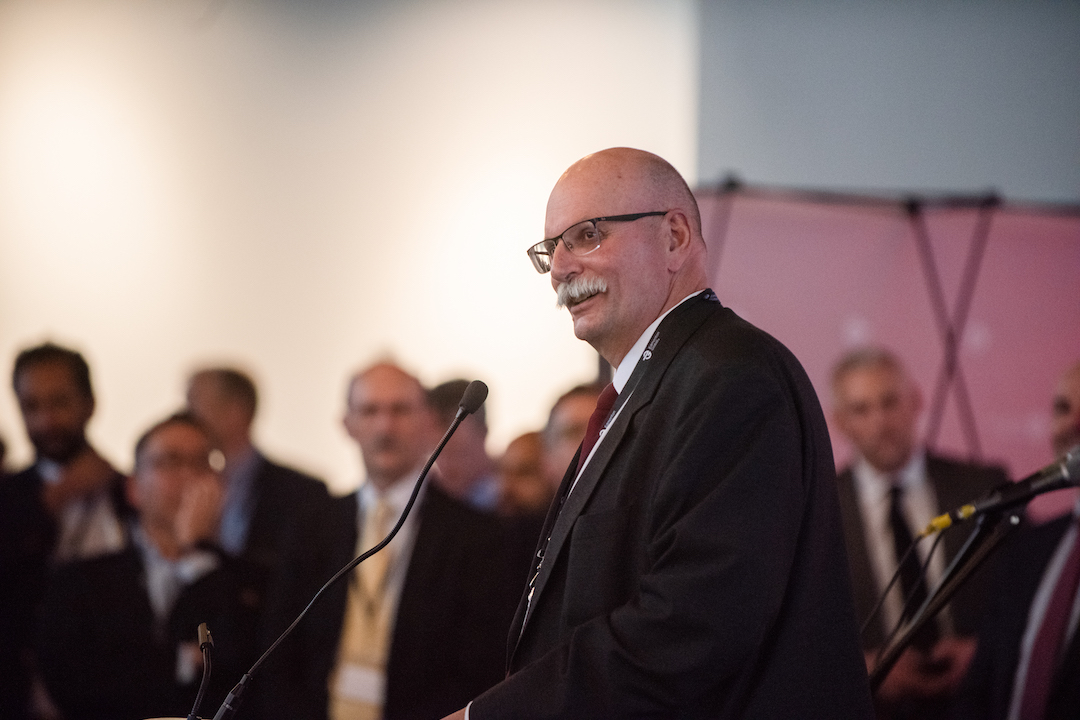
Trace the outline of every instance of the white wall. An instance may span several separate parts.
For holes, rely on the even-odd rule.
[[[523,249],[541,237],[546,196],[562,169],[585,153],[617,144],[658,151],[695,181],[697,18],[693,0],[505,1],[322,3],[104,1],[92,3],[0,0],[0,367],[6,380],[16,350],[49,338],[82,349],[92,364],[99,401],[90,436],[119,466],[128,467],[133,440],[149,423],[180,405],[185,374],[199,363],[226,361],[248,366],[259,382],[264,400],[256,434],[270,453],[321,474],[340,492],[356,483],[360,462],[338,423],[348,373],[389,352],[431,384],[459,374],[488,381],[492,450],[543,421],[550,402],[567,386],[595,375],[595,353],[574,338],[567,316],[555,309],[549,281],[533,272]],[[11,392],[0,392],[0,433],[10,445],[9,465],[20,465],[30,457]]]
[[[994,188],[1011,200],[1080,201],[1080,2],[1049,0],[905,0],[899,3],[880,0],[702,0],[702,45],[698,176],[702,182],[715,182],[732,170],[748,182],[835,188],[973,192]]]

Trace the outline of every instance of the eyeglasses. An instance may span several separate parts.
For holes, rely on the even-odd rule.
[[[568,251],[577,256],[589,255],[600,246],[602,240],[609,234],[609,230],[603,223],[620,222],[631,222],[645,217],[666,215],[669,211],[651,211],[647,212],[594,218],[582,221],[571,226],[558,236],[541,241],[528,249],[527,253],[536,270],[542,274],[550,272],[553,253],[560,240]]]

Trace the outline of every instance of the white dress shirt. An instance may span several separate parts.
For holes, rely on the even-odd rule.
[[[65,562],[93,557],[119,551],[124,548],[126,540],[123,526],[116,514],[109,488],[69,500],[60,510],[57,519],[58,533],[53,558],[54,562]],[[61,481],[62,466],[52,460],[42,459],[37,462],[36,469],[46,485],[53,485]]]
[[[894,478],[878,470],[861,458],[852,466],[864,529],[865,541],[879,597],[897,570],[898,562],[889,519],[891,502],[890,493]],[[895,481],[902,490],[902,512],[913,535],[917,535],[929,522],[941,512],[936,494],[926,474],[926,457],[924,449],[918,449],[902,469],[895,474]],[[893,628],[900,620],[903,603],[903,594],[898,581],[888,594],[881,610],[886,627]],[[926,571],[927,593],[931,592],[944,574],[945,559],[939,547]],[[931,539],[925,539],[916,546],[920,563],[925,563],[926,556],[933,544]],[[947,608],[937,615],[943,630],[951,631],[951,622]]]

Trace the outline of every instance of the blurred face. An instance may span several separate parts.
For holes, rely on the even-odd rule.
[[[63,463],[72,459],[86,446],[85,428],[94,410],[93,401],[80,391],[68,367],[61,362],[49,362],[25,367],[16,379],[15,390],[28,436],[38,456]]]
[[[439,479],[443,486],[453,495],[460,497],[469,491],[475,481],[492,469],[486,450],[487,430],[475,415],[468,415],[460,424],[439,455],[438,465],[441,472]]]
[[[237,436],[245,436],[252,420],[242,404],[230,398],[222,392],[218,382],[210,375],[196,374],[189,381],[186,398],[188,410],[200,420],[212,434],[216,442],[228,441]]]
[[[538,512],[546,509],[552,496],[549,483],[545,480],[541,462],[542,450],[541,440],[538,433],[532,433],[515,439],[508,445],[504,454],[499,463],[500,489],[500,505],[505,513]]]
[[[548,426],[544,431],[543,452],[544,471],[550,486],[556,490],[585,435],[590,417],[596,406],[597,396],[589,394],[579,394],[564,398],[553,411]]]
[[[359,444],[369,480],[382,490],[408,477],[413,470],[420,466],[433,446],[434,424],[423,390],[416,380],[399,369],[389,366],[376,366],[354,380],[350,389],[344,424],[349,435]]]
[[[914,448],[917,418],[921,408],[921,400],[917,390],[899,371],[884,365],[873,365],[850,370],[834,387],[836,406],[834,412],[834,420],[864,458],[880,472],[896,472],[908,462]]]
[[[183,423],[167,424],[155,432],[147,441],[136,460],[135,474],[128,487],[130,501],[139,510],[141,521],[156,526],[171,527],[176,519],[184,495],[194,485],[207,482],[220,482],[220,478],[212,468],[210,458],[212,448],[209,438],[198,429]]]
[[[1063,376],[1055,392],[1052,405],[1052,444],[1055,455],[1059,456],[1067,452],[1080,443],[1080,365],[1076,365]]]
[[[662,312],[669,293],[671,279],[667,269],[667,259],[659,232],[664,217],[648,217],[632,222],[613,223],[597,249],[585,256],[572,255],[560,242],[552,256],[551,282],[557,293],[563,284],[577,284],[591,288],[585,295],[569,300],[566,306],[573,320],[575,335],[591,345],[614,366],[618,365],[640,335]],[[557,237],[572,225],[591,218],[667,209],[652,206],[659,202],[633,179],[623,178],[626,170],[610,159],[585,158],[560,179],[548,201],[544,237]]]

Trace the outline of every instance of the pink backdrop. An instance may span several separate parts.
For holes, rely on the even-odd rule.
[[[710,256],[711,282],[723,302],[785,343],[801,360],[830,414],[829,371],[842,351],[874,343],[893,349],[902,357],[925,394],[922,432],[929,445],[952,455],[1000,462],[1018,479],[1052,461],[1049,439],[1051,393],[1063,369],[1080,359],[1080,206],[1021,206],[975,198],[924,198],[916,203],[852,195],[743,188],[698,192]],[[1036,519],[1045,519],[1071,504],[1070,490],[1042,497],[1029,508]],[[838,468],[850,459],[851,449],[830,424]],[[955,372],[946,372],[952,356]]]

